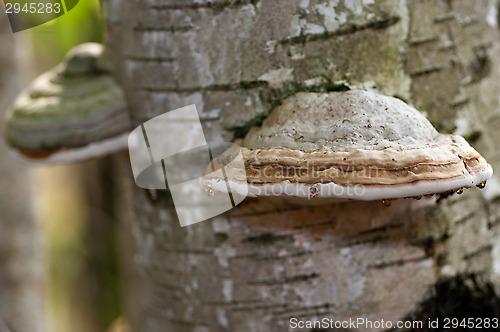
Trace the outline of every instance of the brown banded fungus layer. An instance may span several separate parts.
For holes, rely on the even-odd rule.
[[[226,173],[232,189],[242,193],[248,190],[248,196],[333,197],[366,200],[390,199],[435,194],[445,195],[465,187],[482,186],[492,173],[492,168],[481,155],[470,146],[461,136],[439,134],[421,112],[398,99],[360,90],[343,92],[323,93],[300,93],[284,100],[282,105],[274,109],[259,128],[253,127],[243,141],[242,153],[245,161],[246,172],[228,167]],[[213,190],[225,191],[224,179],[205,178],[205,183]],[[228,164],[222,156],[215,160],[216,167]]]

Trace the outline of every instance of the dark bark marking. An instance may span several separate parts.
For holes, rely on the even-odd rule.
[[[434,42],[439,40],[439,36],[435,35],[436,36],[430,36],[418,38],[414,38],[409,40],[408,43],[411,47],[422,45],[422,44]]]
[[[163,267],[157,264],[155,264],[151,266],[151,270],[156,271],[160,273],[167,274],[169,274],[177,276],[181,276],[186,274],[189,273],[184,271],[176,270],[169,268]]]
[[[431,258],[427,255],[422,255],[424,256],[420,256],[411,258],[401,259],[390,261],[384,261],[373,264],[368,265],[367,268],[370,269],[383,269],[388,267],[399,266],[400,266],[411,263],[417,263],[429,258]]]
[[[344,35],[351,34],[360,31],[370,29],[383,29],[398,23],[400,19],[400,17],[396,15],[392,15],[387,17],[371,22],[361,25],[351,25],[345,28],[334,31],[326,31],[322,33],[308,34],[302,34],[298,36],[287,37],[279,40],[278,41],[279,44],[293,45],[300,44],[304,44],[307,42],[339,36]]]
[[[387,235],[378,235],[364,240],[360,240],[346,241],[342,243],[341,242],[341,247],[349,247],[362,245],[367,244],[375,244],[375,243],[384,241],[390,239],[391,237]]]
[[[165,62],[172,62],[176,61],[176,58],[170,57],[142,57],[132,56],[124,55],[125,59],[127,60],[139,62],[160,62],[158,63]]]
[[[455,225],[458,225],[466,223],[467,221],[473,217],[476,213],[475,211],[472,211],[463,216],[454,222]]]
[[[440,244],[443,243],[451,237],[451,234],[447,233],[443,234],[437,238],[430,237],[426,237],[422,239],[411,241],[410,240],[410,244],[417,246],[423,247],[426,252],[429,252],[433,250],[433,248],[436,244]]]
[[[134,31],[141,32],[141,33],[156,32],[166,32],[170,33],[179,32],[187,32],[192,30],[196,28],[196,26],[191,24],[187,25],[177,25],[155,26],[147,26],[140,24],[138,24],[138,25],[134,27]]]
[[[257,217],[257,216],[262,218],[264,216],[279,214],[286,212],[292,212],[299,211],[303,209],[303,207],[289,207],[287,208],[275,208],[272,210],[266,211],[262,211],[248,212],[238,213],[237,210],[234,214],[234,216],[239,217]]]
[[[330,219],[326,220],[318,220],[317,222],[299,225],[294,227],[294,229],[299,230],[311,229],[313,228],[329,226],[333,227],[336,223],[337,221],[335,220]]]
[[[477,46],[474,50],[474,57],[472,61],[471,60],[467,66],[467,68],[471,79],[469,83],[476,83],[480,81],[490,75],[492,70],[492,63],[487,51],[488,45]]]
[[[158,93],[172,92],[179,93],[191,93],[211,91],[233,91],[239,89],[247,90],[250,89],[254,89],[269,86],[267,81],[256,80],[254,81],[241,81],[236,83],[216,84],[205,86],[197,86],[180,88],[160,87],[143,87],[139,89],[147,92]]]
[[[238,307],[231,309],[234,311],[243,311],[262,310],[267,310],[275,308],[286,307],[288,306],[288,303],[278,303],[274,304],[269,304],[265,305],[263,304],[259,305],[245,306]]]
[[[468,142],[472,144],[476,143],[482,136],[482,131],[478,130],[475,130],[469,135],[465,137]]]
[[[444,66],[442,65],[435,65],[431,66],[425,67],[418,69],[417,69],[409,73],[410,76],[413,77],[421,76],[426,75],[433,73],[438,72],[444,69]]]
[[[276,316],[277,315],[281,315],[293,313],[298,312],[303,312],[309,310],[327,309],[336,306],[330,303],[323,303],[325,304],[321,304],[312,306],[307,306],[293,307],[285,309],[281,311],[275,311]]]
[[[481,254],[486,252],[490,252],[493,248],[492,244],[489,244],[482,246],[475,250],[471,252],[465,254],[461,257],[465,260],[468,260],[477,256]]]
[[[497,3],[497,15],[496,19],[497,23],[497,27],[500,28],[500,0]]]
[[[471,102],[470,97],[463,97],[461,98],[453,100],[450,104],[450,107],[455,108],[460,107],[469,103]]]
[[[454,13],[447,13],[436,17],[434,20],[435,23],[440,23],[449,21],[457,19],[456,18],[456,14]]]
[[[309,251],[297,251],[284,255],[269,255],[269,253],[265,252],[261,253],[257,252],[246,254],[242,254],[231,257],[234,259],[246,259],[244,258],[251,259],[257,261],[263,261],[280,260],[282,261],[288,258],[297,257],[298,257],[311,254],[311,252]]]
[[[250,303],[261,303],[263,299],[233,299],[229,301],[222,301],[224,300],[218,301],[202,301],[202,303],[207,305],[222,306],[234,306],[242,304],[242,305]]]
[[[237,8],[249,4],[256,6],[260,0],[222,0],[220,1],[208,1],[204,2],[184,1],[179,1],[175,3],[171,4],[159,5],[153,5],[149,7],[155,10],[171,10],[194,9],[201,9],[205,8],[219,11],[228,8]]]
[[[157,248],[160,250],[174,253],[183,254],[196,254],[209,255],[213,254],[214,250],[215,249],[209,248],[191,248],[183,247],[185,248],[175,247],[171,247],[167,245],[162,245]]]
[[[260,285],[269,286],[283,284],[287,284],[297,282],[304,282],[321,276],[317,273],[312,272],[314,273],[308,274],[303,274],[285,277],[284,277],[280,279],[273,278],[269,279],[259,279],[247,281],[247,284],[252,285]]]
[[[380,232],[384,232],[389,230],[394,229],[400,228],[405,226],[405,222],[399,222],[401,223],[396,223],[384,225],[359,232],[358,234],[357,232],[357,236],[375,233]]]
[[[229,235],[227,233],[223,232],[216,232],[215,234],[214,232],[214,237],[217,242],[221,243],[226,241],[229,237]]]
[[[272,245],[279,241],[292,242],[294,241],[292,236],[288,235],[276,235],[272,233],[265,233],[257,235],[253,236],[250,236],[242,240],[243,243],[249,243],[261,245]]]

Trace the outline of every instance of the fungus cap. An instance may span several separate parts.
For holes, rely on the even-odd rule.
[[[331,197],[364,200],[392,199],[434,194],[446,195],[465,187],[482,186],[492,174],[492,168],[481,155],[470,146],[462,136],[439,134],[421,112],[398,99],[360,90],[343,92],[321,93],[300,93],[288,98],[265,119],[261,127],[253,127],[245,137],[241,148],[245,162],[246,173],[236,169],[227,169],[227,180],[236,191],[248,189],[248,196]],[[203,179],[206,185],[215,191],[225,191],[225,180],[213,177]],[[222,155],[214,161],[221,165],[227,164]]]
[[[71,50],[63,63],[35,79],[16,99],[7,113],[6,130],[6,139],[10,146],[17,150],[27,159],[42,162],[72,162],[104,155],[127,147],[127,137],[131,126],[124,95],[120,87],[104,66],[102,44],[88,43],[77,46]]]

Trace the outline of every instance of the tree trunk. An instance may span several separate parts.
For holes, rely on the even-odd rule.
[[[115,57],[116,70],[128,96],[135,125],[165,112],[196,103],[209,141],[229,140],[244,133],[250,125],[257,123],[283,98],[305,89],[328,90],[335,87],[328,82],[340,82],[355,88],[370,88],[405,100],[427,114],[432,123],[441,131],[462,134],[495,166],[499,164],[497,124],[500,120],[498,92],[500,56],[496,1],[442,0],[430,1],[202,0],[142,0],[123,2],[108,0],[104,3],[108,26],[108,44]],[[247,199],[236,209],[207,221],[184,228],[179,227],[169,194],[161,191],[155,196],[134,185],[127,156],[118,156],[116,167],[121,201],[117,207],[126,215],[136,253],[128,262],[133,265],[128,307],[134,331],[282,331],[290,328],[290,319],[312,320],[328,317],[339,321],[359,317],[375,320],[396,321],[414,313],[439,279],[467,272],[482,274],[488,280],[500,286],[499,203],[496,177],[484,191],[472,190],[437,205],[432,201],[398,200],[389,209],[378,202],[354,202],[320,205],[280,199]]]
[[[43,290],[44,282],[43,257],[41,248],[40,231],[33,213],[34,205],[32,193],[33,189],[33,175],[29,168],[10,156],[4,141],[0,141],[0,182],[2,189],[0,193],[0,331],[36,332],[45,331],[44,308],[44,294]],[[21,47],[15,43],[6,14],[0,8],[0,85],[0,110],[5,109],[10,103],[29,78],[28,61],[20,51]],[[0,113],[0,136],[3,136],[3,117]],[[18,38],[17,43],[22,42],[22,38]]]

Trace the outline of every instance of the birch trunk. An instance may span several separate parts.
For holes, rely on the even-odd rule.
[[[44,280],[43,261],[39,226],[33,213],[34,204],[33,199],[32,172],[20,162],[11,156],[3,140],[0,143],[0,183],[1,187],[0,196],[0,331],[40,332],[45,330],[44,309]],[[27,60],[24,54],[20,53],[22,39],[15,40],[9,26],[7,15],[0,8],[0,110],[4,110],[10,103],[29,78]],[[3,137],[3,115],[0,111],[0,136]]]
[[[306,89],[333,89],[331,82],[343,82],[354,88],[371,88],[403,99],[427,114],[432,123],[441,131],[462,134],[495,166],[499,165],[498,124],[500,120],[498,91],[500,56],[496,1],[471,1],[463,0],[423,1],[213,0],[209,1],[151,0],[124,1],[107,0],[104,4],[107,20],[109,46],[116,59],[116,69],[130,102],[133,119],[137,125],[159,114],[194,103],[201,112],[208,140],[228,140],[244,133],[250,125],[257,123],[283,98]],[[268,198],[247,200],[234,210],[205,222],[183,228],[179,226],[169,195],[161,191],[156,198],[134,185],[127,156],[120,156],[116,167],[121,196],[118,208],[125,216],[134,241],[125,243],[131,277],[128,310],[134,331],[284,331],[289,329],[291,317],[309,321],[326,317],[338,320],[361,317],[373,320],[397,321],[417,311],[437,280],[466,272],[484,275],[485,279],[499,285],[500,264],[498,184],[496,176],[484,191],[472,190],[437,205],[430,201],[398,200],[388,209],[379,202],[351,202],[342,204],[310,205]]]

